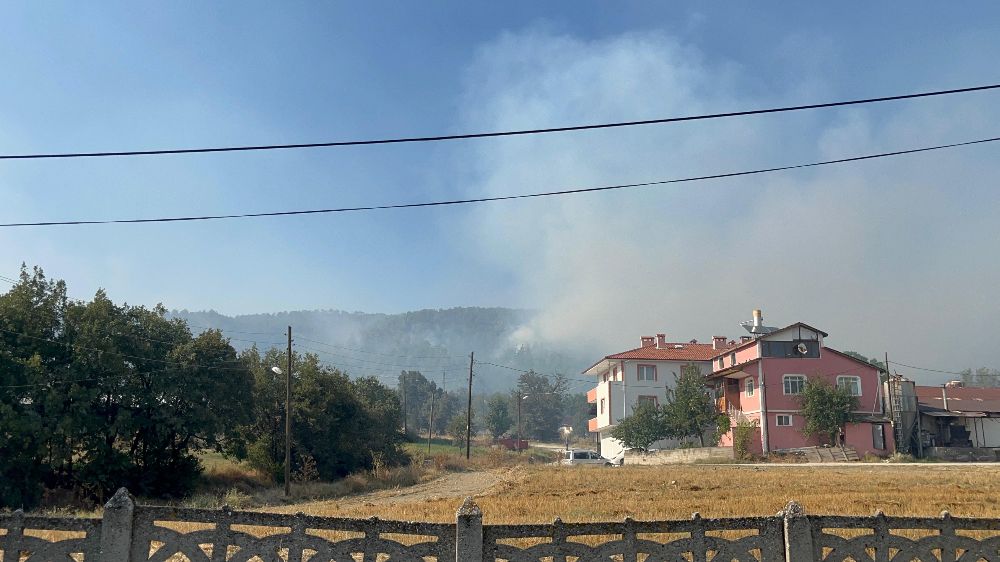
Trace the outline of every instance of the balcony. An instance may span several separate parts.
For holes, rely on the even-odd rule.
[[[593,418],[588,420],[588,431],[591,432],[596,432],[598,427],[599,427],[598,422],[598,418]]]
[[[596,403],[597,399],[597,389],[595,386],[595,388],[588,391],[587,394],[587,399],[588,403]]]

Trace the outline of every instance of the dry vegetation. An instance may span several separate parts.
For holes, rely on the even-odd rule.
[[[547,522],[559,517],[566,521],[620,520],[626,516],[644,520],[686,518],[696,511],[707,517],[773,515],[791,499],[801,502],[810,513],[871,515],[878,508],[890,515],[938,516],[943,509],[957,516],[1000,517],[1000,466],[869,465],[855,464],[842,467],[810,467],[806,465],[769,466],[682,466],[603,468],[569,468],[549,466],[526,466],[503,470],[495,485],[477,497],[487,523]],[[411,502],[392,502],[391,507],[377,501],[311,503],[301,508],[309,514],[356,517],[378,516],[383,518],[451,522],[461,499],[442,490],[440,496],[419,498]]]

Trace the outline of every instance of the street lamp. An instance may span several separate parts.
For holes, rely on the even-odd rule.
[[[569,450],[570,437],[573,432],[573,427],[566,425],[558,427],[560,434],[564,437],[566,445],[566,450]]]
[[[520,395],[519,393],[517,403],[518,408],[517,411],[517,437],[516,448],[519,454],[522,449],[521,445],[522,441],[521,408],[521,404],[522,400],[526,399],[530,395]]]
[[[291,371],[290,366],[284,373],[280,367],[274,366],[270,369],[277,375],[286,374],[285,431],[285,450],[284,473],[284,494],[287,498],[290,494],[290,444],[291,422],[291,401],[290,378]],[[289,363],[292,362],[289,355]]]

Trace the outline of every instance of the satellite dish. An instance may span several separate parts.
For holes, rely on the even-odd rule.
[[[807,345],[804,343],[798,343],[795,349],[799,354],[803,355],[807,354],[809,350],[808,349]]]

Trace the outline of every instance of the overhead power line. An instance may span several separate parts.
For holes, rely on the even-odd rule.
[[[959,375],[963,375],[964,373],[952,371],[935,369],[916,366],[901,363],[894,361],[887,362],[891,365],[895,365],[919,370],[938,373]]]
[[[877,153],[808,163],[672,179],[595,187],[570,189],[514,195],[400,204],[395,204],[287,211],[234,214],[132,219],[54,221],[8,223],[0,224],[1,227],[58,226],[75,225],[124,224],[202,221],[213,220],[320,214],[446,206],[559,196],[647,187],[763,174],[913,154],[1000,141],[1000,136],[982,139],[919,148]]]
[[[148,156],[279,150],[414,143],[515,136],[580,131],[683,122],[839,107],[984,91],[1000,88],[1000,83],[980,86],[897,95],[801,105],[652,119],[529,129],[443,135],[336,141],[309,143],[254,145],[172,149],[20,154],[0,155],[0,160],[19,160],[69,158]]]

